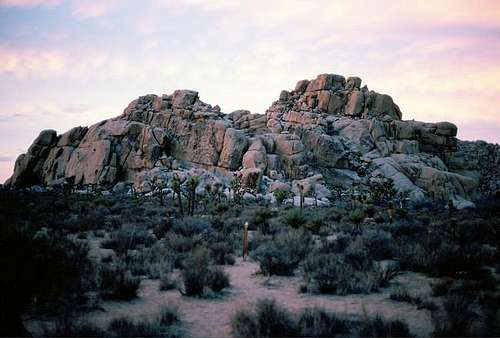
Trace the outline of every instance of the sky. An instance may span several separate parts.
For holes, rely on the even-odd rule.
[[[0,183],[11,175],[16,157],[24,152],[42,129],[54,129],[61,133],[80,125],[89,125],[120,114],[129,102],[141,95],[170,93],[177,89],[193,89],[198,91],[202,100],[212,105],[219,104],[225,113],[240,109],[248,109],[255,113],[264,113],[283,89],[292,90],[299,79],[311,79],[322,73],[333,73],[348,76],[359,76],[370,89],[391,95],[403,112],[403,118],[432,122],[451,121],[459,126],[459,138],[500,143],[500,1],[417,1],[252,0],[246,1],[220,0],[0,0]]]

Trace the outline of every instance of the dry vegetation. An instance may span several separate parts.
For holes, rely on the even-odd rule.
[[[2,191],[0,197],[0,284],[0,325],[3,335],[21,335],[26,333],[22,318],[42,318],[46,329],[33,334],[48,336],[158,336],[178,337],[185,334],[182,317],[167,303],[156,319],[114,318],[105,328],[78,318],[109,300],[130,301],[137,297],[143,279],[159,279],[161,290],[177,290],[185,297],[201,297],[208,300],[222,298],[231,287],[231,277],[224,271],[242,252],[242,224],[250,222],[250,259],[259,265],[261,274],[268,276],[300,276],[302,284],[297,293],[344,296],[375,293],[392,285],[395,278],[411,271],[433,277],[432,295],[417,295],[410,286],[394,288],[389,297],[396,303],[405,302],[431,312],[435,336],[500,336],[500,300],[498,291],[500,266],[500,206],[498,198],[482,201],[475,210],[449,212],[441,205],[429,205],[416,210],[396,209],[390,214],[387,206],[356,203],[354,210],[344,201],[331,208],[307,208],[300,210],[287,205],[278,206],[257,202],[240,207],[228,201],[210,202],[189,207],[194,215],[181,217],[176,200],[141,196],[91,195]],[[232,334],[237,337],[298,336],[412,336],[407,323],[361,313],[355,317],[315,308],[294,312],[270,300],[262,300],[236,312],[231,319]]]

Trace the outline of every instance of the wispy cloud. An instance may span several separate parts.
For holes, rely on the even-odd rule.
[[[64,0],[0,0],[0,6],[9,7],[30,8],[41,6],[46,6],[51,7],[59,5],[64,2],[62,1]]]
[[[10,162],[14,160],[14,158],[10,156],[4,156],[0,155],[0,162]]]

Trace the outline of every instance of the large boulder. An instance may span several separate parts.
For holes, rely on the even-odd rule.
[[[218,164],[220,166],[227,169],[234,170],[238,169],[241,165],[243,155],[246,150],[248,146],[248,139],[243,132],[232,128],[228,128],[225,133],[223,147],[220,156]]]

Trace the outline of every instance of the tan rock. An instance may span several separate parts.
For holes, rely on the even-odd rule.
[[[224,140],[224,144],[220,156],[218,164],[220,166],[227,169],[234,170],[238,169],[241,165],[243,155],[247,148],[248,144],[248,140],[244,133],[238,130],[232,128],[228,128],[225,133]]]

